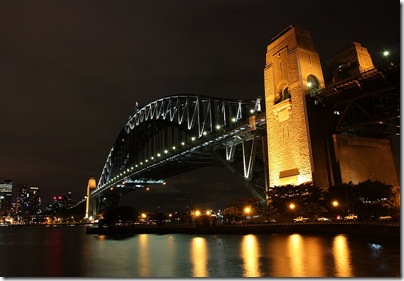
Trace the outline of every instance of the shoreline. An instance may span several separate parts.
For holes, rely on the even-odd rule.
[[[401,233],[399,224],[369,224],[356,222],[350,223],[308,223],[286,224],[267,224],[245,225],[227,225],[205,226],[186,226],[182,225],[144,226],[127,226],[105,227],[101,228],[97,227],[86,227],[86,234],[110,235],[131,234],[190,234],[195,235],[202,234],[260,234],[264,233],[268,234],[275,233],[311,233],[316,234],[320,233],[337,234],[361,234],[372,235],[395,238],[400,238]]]

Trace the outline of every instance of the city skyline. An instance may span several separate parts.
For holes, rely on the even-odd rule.
[[[0,148],[0,178],[40,187],[45,206],[53,195],[72,191],[75,201],[85,196],[88,178],[93,177],[98,180],[110,148],[127,120],[134,113],[136,101],[140,107],[160,97],[175,94],[188,94],[247,99],[263,96],[263,70],[265,63],[265,50],[271,39],[291,23],[300,24],[310,31],[323,64],[329,56],[356,40],[368,49],[375,61],[385,48],[399,53],[400,33],[400,7],[390,2],[342,1],[327,4],[315,1],[283,1],[207,1],[190,4],[186,1],[124,1],[114,5],[107,2],[92,6],[90,2],[25,2],[24,6],[11,1],[2,1],[0,12],[5,22],[2,27],[4,51],[0,53],[3,61],[1,81],[4,93],[0,99],[3,105],[1,123],[3,130]],[[167,186],[156,189],[152,196],[145,193],[132,194],[125,202],[137,205],[146,204],[158,205],[199,200],[206,205],[215,198],[224,204],[229,200],[228,194],[234,197],[248,194],[239,181],[223,168],[189,172],[167,180]],[[203,172],[213,176],[206,182]]]

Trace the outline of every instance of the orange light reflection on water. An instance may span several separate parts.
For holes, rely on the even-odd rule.
[[[259,259],[260,255],[259,251],[259,247],[256,236],[251,234],[243,237],[241,245],[241,256],[243,260],[243,277],[260,277],[262,276],[259,265]]]
[[[352,269],[351,256],[348,243],[347,237],[344,235],[338,235],[333,239],[333,243],[332,248],[335,264],[335,276],[338,277],[352,277]]]
[[[149,235],[145,234],[140,234],[139,237],[139,255],[141,255],[141,257],[138,261],[138,269],[141,277],[142,276],[149,276],[151,275],[150,266],[151,262],[150,255]]]
[[[193,277],[208,277],[207,264],[207,247],[205,238],[200,237],[196,237],[192,239],[191,244],[191,257],[193,269]]]

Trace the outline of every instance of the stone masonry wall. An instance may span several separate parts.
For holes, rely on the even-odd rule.
[[[399,185],[396,168],[394,163],[394,159],[390,143],[390,141],[386,139],[375,139],[342,135],[334,135],[334,144],[337,161],[340,165],[342,182],[347,183],[351,181],[355,184],[368,180],[378,180],[395,187]]]

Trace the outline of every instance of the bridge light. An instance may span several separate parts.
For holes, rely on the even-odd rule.
[[[132,170],[135,168],[132,166],[131,169]]]
[[[207,134],[206,130],[205,132],[204,130],[203,135],[206,136]]]
[[[236,118],[233,117],[231,120],[232,122],[236,122]]]
[[[148,159],[146,159],[145,161],[147,164],[148,160]]]
[[[157,157],[160,157],[162,155],[159,153],[158,152]]]
[[[167,154],[168,152],[168,150],[164,150],[164,153]]]
[[[181,142],[181,145],[184,146],[185,144],[185,142]]]
[[[254,113],[255,112],[253,108],[252,110],[251,108],[250,113]]]
[[[191,140],[194,141],[195,141],[196,137],[192,137]]]
[[[137,168],[138,166],[136,163],[135,167]]]
[[[155,157],[151,156],[151,160],[154,160],[154,158]]]
[[[143,165],[143,162],[140,162],[140,165]]]
[[[128,172],[131,170],[128,168],[127,171]]]
[[[218,130],[222,128],[221,127],[220,125],[216,125],[216,129]]]
[[[165,180],[162,184],[162,185],[166,185],[166,184]]]
[[[114,188],[112,187],[110,188],[111,192]]]
[[[383,51],[383,55],[384,57],[388,57],[390,53],[388,52],[390,51],[387,50]]]
[[[171,148],[174,150],[177,148],[174,146]]]
[[[308,88],[312,87],[312,83],[310,82],[307,83]]]

